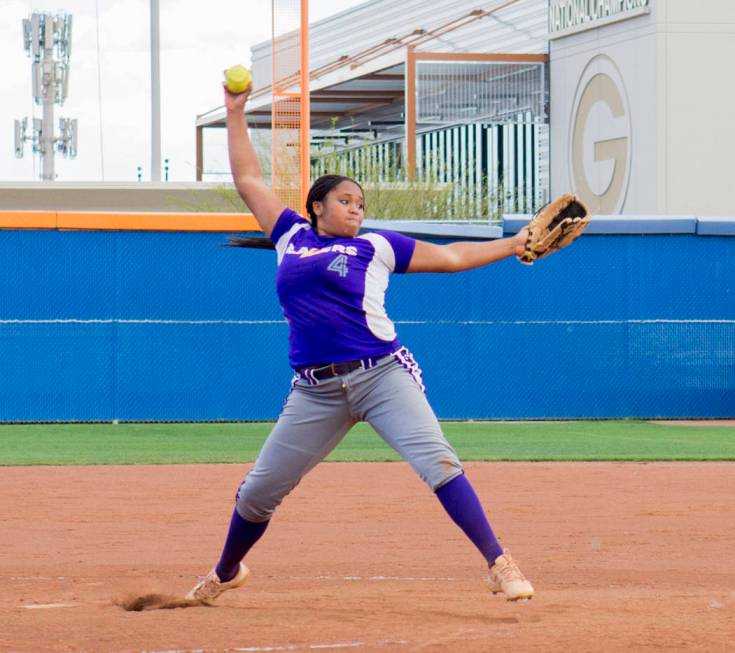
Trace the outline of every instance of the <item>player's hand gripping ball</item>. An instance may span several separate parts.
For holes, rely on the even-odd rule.
[[[252,79],[251,72],[242,65],[238,64],[229,68],[224,72],[225,78],[225,84],[228,91],[234,94],[238,94],[244,92],[251,83]]]
[[[544,257],[567,246],[583,233],[589,223],[590,217],[587,207],[574,194],[564,194],[540,209],[528,225],[529,233],[524,253],[517,258],[522,263],[530,265],[536,260]]]

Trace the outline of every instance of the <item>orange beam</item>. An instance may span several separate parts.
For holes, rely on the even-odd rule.
[[[253,214],[239,213],[144,213],[126,212],[18,211],[0,211],[0,229],[36,229],[130,231],[175,231],[218,232],[261,231]]]
[[[52,211],[0,211],[0,229],[56,229],[57,225],[57,213]]]
[[[305,207],[310,181],[310,123],[311,119],[310,112],[309,33],[308,0],[301,0],[301,8],[300,17],[301,21],[300,38],[301,51],[300,72],[301,99],[300,108],[300,167],[301,177],[300,182],[301,210]]]
[[[460,61],[503,62],[546,62],[549,57],[545,54],[507,53],[472,53],[454,52],[448,53],[423,51],[421,52],[414,52],[414,61]]]

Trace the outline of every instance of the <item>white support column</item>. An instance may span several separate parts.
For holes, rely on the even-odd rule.
[[[161,181],[161,146],[160,89],[160,41],[159,0],[150,0],[150,37],[151,59],[151,181]]]

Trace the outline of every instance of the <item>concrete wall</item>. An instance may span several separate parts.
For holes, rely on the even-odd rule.
[[[204,184],[127,182],[112,183],[48,182],[0,182],[0,210],[110,211],[181,212],[245,212],[246,208],[231,184]]]
[[[733,81],[733,63],[735,59],[735,2],[731,0],[659,0],[656,4],[658,81],[657,134],[657,157],[660,162],[656,181],[658,212],[671,214],[696,212],[705,215],[732,215],[735,204],[732,193],[733,177],[733,151],[735,147],[735,85]]]
[[[550,40],[551,126],[551,195],[572,189],[588,201],[595,213],[731,215],[735,207],[731,195],[732,150],[735,145],[735,121],[731,115],[735,99],[735,86],[731,82],[735,48],[735,1],[723,0],[649,0],[650,13]],[[592,80],[597,75],[606,82],[596,85]],[[575,140],[575,126],[582,143]]]
[[[645,214],[664,213],[657,210],[656,176],[657,158],[657,89],[656,8],[654,4],[650,13],[550,41],[551,196],[572,190],[584,198],[594,213],[613,214]]]

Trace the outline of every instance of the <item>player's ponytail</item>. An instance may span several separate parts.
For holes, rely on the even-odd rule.
[[[313,209],[313,202],[324,202],[325,196],[338,185],[344,181],[348,181],[357,185],[363,193],[364,197],[364,191],[359,183],[350,177],[339,175],[325,175],[318,178],[312,185],[308,193],[306,201],[306,210],[312,225],[313,230],[316,231],[318,218]]]
[[[306,210],[311,222],[312,227],[316,232],[318,217],[313,210],[313,202],[323,202],[327,194],[343,181],[349,181],[356,184],[364,194],[364,190],[360,184],[350,177],[339,175],[325,175],[318,178],[311,186],[308,193],[306,203]],[[225,246],[253,248],[269,248],[273,250],[274,246],[269,238],[259,237],[253,237],[231,236]]]

